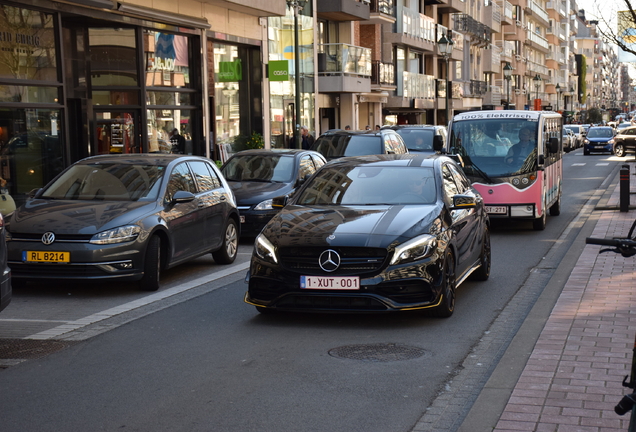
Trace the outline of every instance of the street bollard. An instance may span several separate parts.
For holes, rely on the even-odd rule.
[[[620,172],[620,212],[628,212],[630,203],[630,188],[629,169],[629,165],[622,165]]]

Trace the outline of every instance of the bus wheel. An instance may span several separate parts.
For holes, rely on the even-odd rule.
[[[559,195],[559,197],[555,203],[551,206],[549,210],[551,216],[556,216],[560,215],[560,209],[561,205],[560,200],[561,202],[561,198]]]
[[[543,212],[542,216],[533,220],[533,229],[536,230],[540,231],[545,229],[547,221],[547,210],[545,204],[545,200],[544,203],[543,208]]]

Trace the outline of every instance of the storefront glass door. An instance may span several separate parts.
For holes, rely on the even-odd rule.
[[[95,131],[96,141],[94,154],[141,153],[142,149],[136,132],[138,125],[139,114],[134,110],[126,111],[112,111],[96,112],[95,117]]]

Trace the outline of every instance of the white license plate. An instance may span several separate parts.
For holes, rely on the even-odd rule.
[[[240,223],[245,223],[245,216],[241,215],[240,216]]]
[[[603,149],[606,147],[602,146],[595,146],[595,149]]]
[[[507,214],[507,207],[505,206],[485,206],[485,209],[487,213],[492,214]]]
[[[351,277],[330,277],[308,276],[300,276],[300,287],[304,289],[314,289],[337,290],[356,290],[360,289],[359,276]]]

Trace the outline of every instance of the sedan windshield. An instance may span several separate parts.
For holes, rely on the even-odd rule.
[[[420,151],[433,150],[433,143],[434,131],[426,129],[398,129],[396,131],[403,139],[408,149],[411,150]]]
[[[324,155],[328,159],[346,156],[356,156],[376,154],[383,154],[382,141],[381,136],[371,135],[334,135],[320,137],[316,146],[316,150]]]
[[[124,201],[153,200],[157,199],[160,182],[165,170],[164,166],[110,163],[74,164],[40,194],[40,198],[80,200],[109,200]]]
[[[611,128],[590,128],[587,134],[588,139],[589,138],[611,138],[613,135]]]
[[[293,156],[281,155],[273,155],[253,154],[251,155],[239,155],[232,157],[222,169],[222,173],[227,180],[232,181],[255,181],[278,182],[291,182],[294,170],[294,160]]]
[[[297,204],[302,205],[371,205],[394,204],[431,204],[437,200],[437,190],[435,186],[434,172],[432,168],[412,167],[385,167],[359,166],[357,167],[345,167],[323,168],[311,181],[298,199]]]

